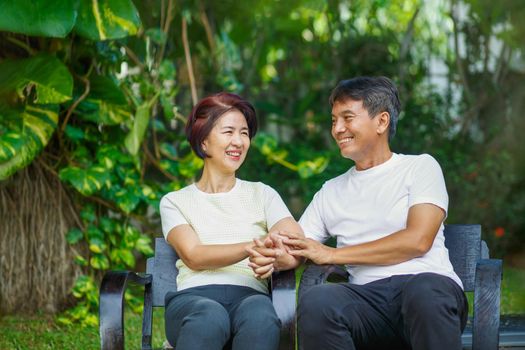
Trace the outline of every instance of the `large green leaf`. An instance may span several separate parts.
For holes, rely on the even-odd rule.
[[[78,0],[62,0],[58,1],[54,0],[14,0],[12,1],[0,1],[0,30],[35,36],[54,37],[65,37],[72,29],[75,23],[77,15]]]
[[[33,100],[28,102],[42,104],[52,104],[61,103],[70,100],[72,96],[73,82],[72,77],[67,68],[60,60],[55,57],[47,55],[39,55],[28,59],[8,60],[0,62],[0,95],[7,95],[11,93],[16,92],[21,99],[27,99],[29,95]],[[35,91],[34,97],[30,92],[33,87]]]
[[[114,80],[109,77],[96,75],[90,78],[90,93],[87,99],[81,102],[76,111],[81,114],[84,119],[103,124],[109,125],[113,125],[121,123],[131,118],[130,108],[126,99],[122,91]]]
[[[23,121],[21,130],[12,130],[4,134],[0,134],[0,180],[5,179],[17,171],[30,163],[46,145],[51,137],[57,125],[58,117],[58,107],[50,105],[46,106],[31,105],[27,104],[23,110],[18,110],[14,111],[0,104],[0,120],[2,120],[5,114],[10,114],[17,113],[19,118]]]
[[[84,37],[93,40],[97,40],[117,39],[136,34],[141,24],[138,11],[131,0],[81,0],[77,22],[74,28],[75,32]]]
[[[150,107],[148,103],[144,103],[144,104],[138,107],[136,112],[133,126],[131,131],[126,136],[125,141],[125,145],[130,154],[137,155],[140,146],[143,140],[148,124],[150,117]]]

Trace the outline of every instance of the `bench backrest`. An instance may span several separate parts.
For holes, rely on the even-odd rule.
[[[460,278],[464,286],[465,291],[473,291],[474,287],[475,271],[477,262],[482,258],[488,258],[488,250],[481,238],[481,225],[445,225],[445,245],[449,251],[449,256],[455,272]]]
[[[454,269],[464,284],[465,291],[473,291],[475,274],[476,263],[483,257],[488,257],[488,253],[483,241],[481,241],[481,225],[445,225],[445,244],[449,251],[450,259]],[[163,238],[155,238],[155,256],[147,260],[147,267],[146,272],[153,275],[152,289],[153,297],[153,306],[158,307],[163,307],[166,293],[177,289],[176,280],[178,271],[175,265],[178,258],[176,253]]]
[[[176,278],[178,274],[178,270],[175,265],[178,257],[174,249],[166,242],[164,238],[155,238],[155,256],[147,260],[146,272],[153,275],[152,285],[153,305],[155,307],[165,307],[164,298],[167,292],[177,290]]]

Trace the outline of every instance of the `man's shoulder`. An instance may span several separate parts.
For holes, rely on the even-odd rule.
[[[399,159],[399,164],[405,166],[417,166],[417,165],[433,163],[438,164],[438,163],[432,155],[425,153],[421,154],[413,155],[401,154],[397,154],[397,155]]]
[[[334,189],[336,190],[340,188],[340,186],[347,184],[350,172],[350,170],[346,171],[346,172],[326,181],[325,182],[322,187],[322,190],[330,190]]]

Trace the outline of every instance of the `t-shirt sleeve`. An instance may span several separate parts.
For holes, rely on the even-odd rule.
[[[426,154],[421,156],[421,157],[414,169],[413,178],[409,193],[409,207],[417,204],[428,203],[433,204],[443,209],[447,215],[448,209],[448,196],[443,173],[439,164],[432,156]]]
[[[310,238],[320,242],[324,242],[330,237],[323,220],[322,206],[322,194],[323,188],[317,192],[311,202],[306,209],[300,219],[299,223],[303,230],[307,238]]]
[[[160,204],[160,211],[162,230],[164,236],[167,241],[168,233],[175,227],[184,224],[189,224],[185,218],[175,204],[172,197],[171,199],[169,193],[161,199]]]
[[[282,199],[278,193],[271,187],[267,185],[263,184],[263,188],[265,201],[265,207],[266,219],[268,230],[279,221],[284,218],[289,217],[293,217]]]

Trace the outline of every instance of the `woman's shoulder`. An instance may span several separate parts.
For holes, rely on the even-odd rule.
[[[274,196],[277,192],[273,187],[262,182],[258,181],[249,181],[237,179],[240,183],[239,187],[242,192],[246,193],[250,193],[253,195],[262,195],[266,198],[270,198]]]
[[[250,181],[239,179],[236,180],[240,182],[241,187],[254,189],[261,190],[275,190],[271,186],[264,183],[260,181]]]
[[[161,199],[161,204],[167,201],[172,202],[177,200],[178,199],[183,198],[189,194],[194,192],[195,190],[195,186],[193,183],[182,188],[166,193]]]

